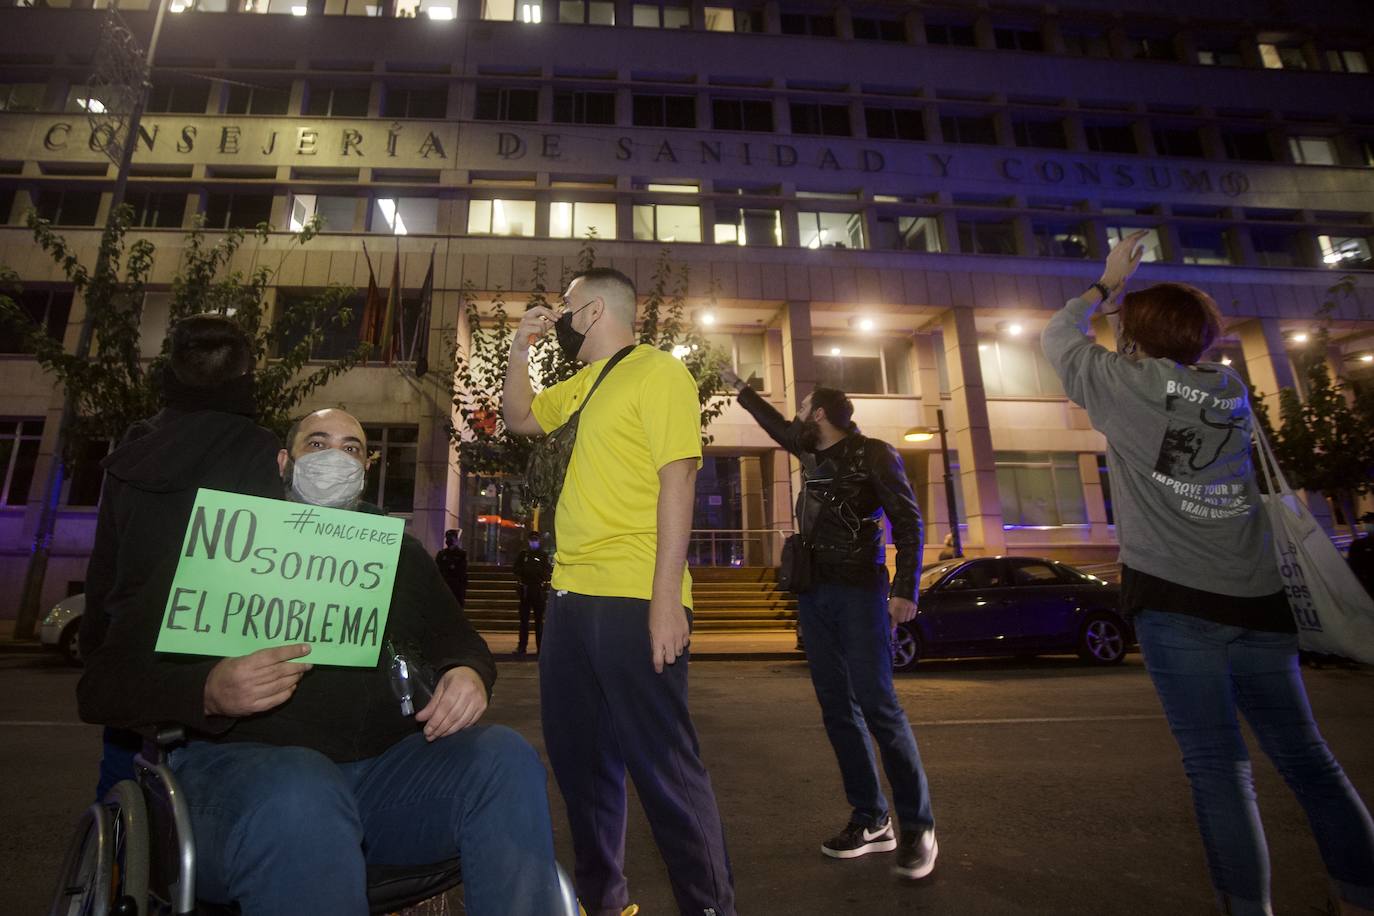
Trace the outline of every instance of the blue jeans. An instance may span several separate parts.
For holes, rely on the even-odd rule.
[[[799,598],[799,619],[805,643],[812,681],[821,709],[823,722],[838,761],[847,800],[853,809],[852,820],[865,826],[876,826],[889,812],[878,776],[869,734],[876,739],[893,795],[897,817],[904,831],[920,830],[934,825],[927,779],[911,727],[894,691],[891,650],[891,623],[887,608],[887,580],[868,586],[818,583]]]
[[[422,865],[461,855],[467,913],[477,916],[545,916],[561,912],[544,769],[532,747],[514,731],[500,726],[474,726],[428,744],[418,732],[373,758],[339,764],[310,749],[249,743],[194,742],[171,753],[169,763],[188,797],[195,840],[197,896],[213,902],[237,901],[245,916],[317,914],[351,916],[367,914],[365,865]]]
[[[1271,913],[1269,860],[1254,789],[1250,760],[1235,713],[1243,712],[1260,744],[1305,810],[1336,895],[1354,906],[1374,909],[1374,821],[1317,730],[1299,673],[1296,635],[1244,629],[1181,614],[1148,610],[1137,615],[1135,627],[1146,665],[1184,759],[1212,883],[1223,911],[1236,916]]]

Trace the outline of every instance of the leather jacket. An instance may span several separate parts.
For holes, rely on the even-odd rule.
[[[796,517],[800,533],[811,548],[814,563],[820,567],[870,568],[885,565],[885,542],[880,513],[887,514],[898,555],[888,596],[915,600],[923,542],[922,519],[899,454],[890,444],[854,432],[826,451],[823,461],[800,446],[801,424],[787,419],[750,387],[740,391],[739,402],[780,446],[801,459],[804,469],[804,487],[797,500]]]

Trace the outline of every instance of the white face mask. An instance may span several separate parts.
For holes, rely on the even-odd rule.
[[[301,501],[309,504],[334,508],[351,507],[356,503],[365,485],[365,468],[361,462],[338,449],[326,449],[309,453],[294,461],[291,471],[291,492]]]

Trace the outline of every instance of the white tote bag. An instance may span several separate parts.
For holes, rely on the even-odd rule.
[[[1374,665],[1374,600],[1360,583],[1323,528],[1289,486],[1260,427],[1256,422],[1253,433],[1268,491],[1262,498],[1274,532],[1273,541],[1280,574],[1295,618],[1302,650],[1337,655]]]

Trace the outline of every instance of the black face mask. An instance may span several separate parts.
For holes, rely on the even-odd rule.
[[[579,332],[573,326],[573,316],[590,305],[590,302],[577,309],[565,312],[555,321],[555,332],[558,345],[565,356],[570,360],[576,361],[586,338],[586,332]],[[592,322],[593,326],[600,316]]]

